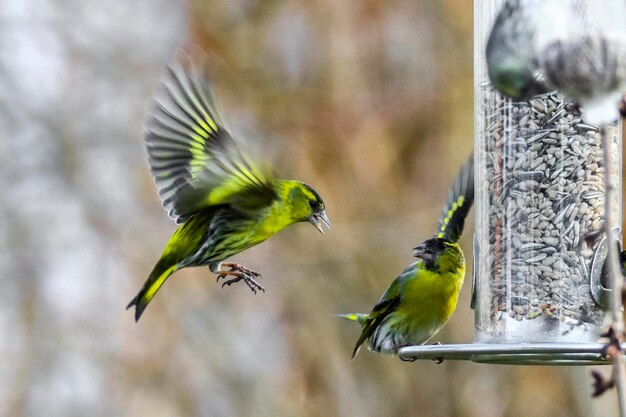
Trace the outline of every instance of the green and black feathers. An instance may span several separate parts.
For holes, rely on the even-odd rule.
[[[251,163],[241,152],[219,116],[206,74],[185,55],[181,55],[167,70],[148,117],[145,138],[151,169],[163,206],[177,223],[182,223],[192,214],[212,205],[238,203],[242,206],[267,205],[276,195],[272,185],[275,175],[267,165]]]
[[[436,237],[445,239],[451,242],[457,242],[462,234],[466,217],[473,203],[474,197],[474,159],[472,154],[462,167],[457,175],[451,188],[448,193],[448,197],[441,214],[438,225],[438,230]]]
[[[265,289],[254,280],[262,276],[238,263],[222,261],[260,243],[291,224],[308,221],[322,232],[322,224],[330,227],[323,200],[313,188],[299,181],[277,178],[268,164],[248,159],[225,127],[216,109],[207,76],[183,53],[168,67],[149,110],[146,125],[145,139],[150,166],[163,207],[179,226],[168,242],[160,258],[143,287],[127,308],[136,306],[135,315],[136,321],[168,277],[179,269],[194,266],[208,266],[223,282],[222,286],[242,281],[255,293]]]
[[[390,285],[369,314],[353,313],[338,316],[359,323],[363,328],[353,350],[352,358],[356,356],[361,345],[367,341],[370,349],[379,352],[396,353],[401,346],[424,344],[444,326],[455,309],[465,273],[465,260],[461,248],[457,243],[462,233],[465,219],[471,207],[474,198],[473,157],[470,157],[455,179],[443,209],[435,237],[427,240],[415,247],[413,253],[417,260],[406,268]]]

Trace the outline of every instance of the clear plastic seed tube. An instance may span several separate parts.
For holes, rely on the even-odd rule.
[[[617,190],[621,190],[621,138],[617,124],[606,127],[614,164],[607,167],[604,161],[600,128],[586,122],[577,107],[568,102],[556,91],[521,102],[513,102],[497,93],[489,82],[484,62],[484,48],[492,17],[499,8],[500,0],[478,0],[476,10],[482,13],[477,17],[476,76],[475,104],[476,112],[476,191],[475,282],[474,305],[477,342],[582,342],[598,340],[606,315],[606,290],[602,275],[606,254],[606,238],[601,232],[605,202],[605,174],[609,172]],[[614,209],[620,210],[621,193],[615,193]]]

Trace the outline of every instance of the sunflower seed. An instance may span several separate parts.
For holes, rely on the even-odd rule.
[[[479,218],[485,219],[481,230],[477,230],[477,244],[481,253],[489,254],[489,267],[480,274],[485,291],[476,295],[483,301],[476,304],[488,306],[492,314],[476,316],[483,320],[554,320],[555,325],[568,323],[566,331],[556,332],[571,334],[577,326],[599,330],[605,312],[592,300],[589,288],[591,260],[598,242],[587,242],[585,236],[601,229],[603,215],[605,166],[602,158],[601,139],[596,126],[584,123],[575,107],[566,105],[559,93],[553,92],[525,102],[509,102],[487,88],[484,94],[484,129],[481,136],[477,166],[484,181],[477,185],[478,195],[485,211]],[[612,134],[611,151],[618,155],[621,151],[615,128],[610,126]],[[619,165],[609,167],[615,179],[619,176]],[[484,323],[478,327],[488,329],[499,327]],[[580,320],[582,308],[586,312],[584,325]]]

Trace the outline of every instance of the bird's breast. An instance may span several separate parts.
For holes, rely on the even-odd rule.
[[[455,274],[439,274],[428,271],[420,271],[420,277],[409,282],[404,294],[405,300],[403,306],[406,314],[413,316],[422,321],[425,326],[431,323],[445,323],[454,311],[457,303],[460,289],[462,285],[462,277]]]

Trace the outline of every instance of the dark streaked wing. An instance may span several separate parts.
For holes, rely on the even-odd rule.
[[[387,316],[394,311],[400,303],[401,297],[397,291],[389,291],[395,288],[394,287],[395,281],[390,288],[380,301],[378,302],[369,315],[367,321],[363,326],[362,332],[354,347],[352,358],[356,356],[360,346],[370,337]],[[394,295],[389,298],[387,296],[389,292],[394,292]]]
[[[473,203],[474,197],[474,159],[472,154],[462,167],[457,175],[451,188],[448,193],[447,200],[443,208],[439,221],[437,231],[437,237],[445,239],[452,242],[457,242],[463,231],[465,219]]]
[[[181,52],[179,59],[169,66],[155,95],[154,103],[148,112],[145,137],[150,165],[163,206],[177,223],[185,221],[188,216],[209,206],[242,202],[244,206],[266,205],[275,196],[272,187],[273,173],[265,167],[253,164],[239,150],[229,132],[225,129],[217,111],[208,79],[188,57]]]

